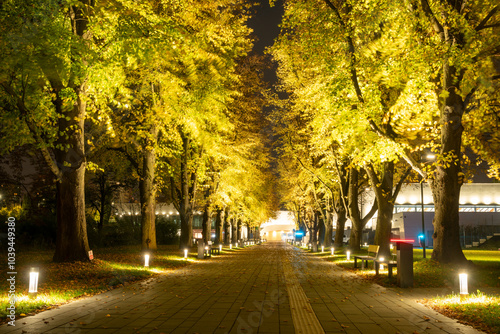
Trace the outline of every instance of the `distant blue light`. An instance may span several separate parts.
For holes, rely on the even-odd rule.
[[[299,236],[303,236],[304,233],[300,231],[298,231],[294,233],[296,234],[294,235]]]
[[[418,236],[419,239],[423,239],[426,237],[422,234],[421,234],[419,235]]]

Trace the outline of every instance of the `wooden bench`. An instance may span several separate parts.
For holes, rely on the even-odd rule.
[[[365,269],[365,263],[367,268],[368,264],[368,261],[377,259],[378,253],[380,246],[376,245],[369,245],[368,250],[368,254],[366,255],[355,255],[354,258],[354,268],[357,268],[357,260],[360,259],[361,261],[361,269]]]
[[[211,257],[212,253],[212,242],[210,241],[209,240],[205,246],[205,252],[204,250],[205,256],[203,257]]]
[[[391,258],[393,259],[383,259],[385,260],[375,259],[374,261],[374,265],[376,273],[376,275],[379,275],[379,271],[380,265],[386,265],[388,269],[388,277],[391,278],[393,274],[393,268],[397,266],[397,262],[398,261],[394,260],[397,256],[397,251],[395,247],[391,252]]]
[[[211,247],[211,254],[214,254],[217,253],[215,254],[220,255],[220,248],[219,246],[217,247]]]

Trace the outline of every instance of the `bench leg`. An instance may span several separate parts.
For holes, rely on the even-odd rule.
[[[363,260],[362,258],[361,263],[361,269],[365,269],[365,267],[367,264],[367,260]]]
[[[357,268],[357,259],[355,256],[354,261],[354,268]]]

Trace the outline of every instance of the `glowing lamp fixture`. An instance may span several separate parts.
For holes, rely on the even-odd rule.
[[[188,255],[188,249],[184,249],[184,258],[187,259]]]
[[[222,250],[222,246],[220,243],[219,248],[219,252],[223,251]]]
[[[331,250],[331,255],[334,256],[334,247],[332,247]]]
[[[467,279],[468,275],[465,273],[460,273],[459,276],[460,295],[462,297],[468,295],[468,284]]]
[[[410,243],[414,243],[415,240],[413,239],[390,239],[390,242],[401,242]]]
[[[324,252],[324,246],[321,246],[321,252]]]
[[[39,268],[35,267],[32,267],[30,270],[29,281],[29,295],[32,296],[36,296],[37,292],[38,282],[39,272]]]
[[[382,263],[380,266],[380,270],[384,270],[384,266]],[[386,259],[384,257],[380,257],[379,260],[379,261],[383,261]]]
[[[230,244],[230,249],[232,249],[232,244]]]
[[[145,254],[144,256],[145,260],[144,265],[145,267],[149,267],[149,262],[150,256],[149,254]]]
[[[350,259],[350,251],[346,251],[347,260],[349,261]]]

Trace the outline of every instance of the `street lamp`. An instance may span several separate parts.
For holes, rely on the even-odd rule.
[[[29,280],[29,292],[28,290],[29,295],[34,297],[37,295],[37,291],[39,272],[39,268],[35,267],[33,267],[30,269]]]
[[[460,295],[461,298],[463,298],[468,295],[468,290],[467,273],[460,273],[459,276]]]
[[[419,240],[420,245],[421,244],[423,251],[423,258],[426,258],[426,242],[425,238],[426,234],[425,227],[424,203],[423,190],[423,184],[425,180],[422,176],[422,179],[420,183],[421,197],[421,210],[422,230],[422,234],[418,236]],[[429,161],[433,161],[435,159],[435,155],[431,153],[429,154],[424,155],[426,156],[421,156],[421,162],[425,160],[429,162]]]

